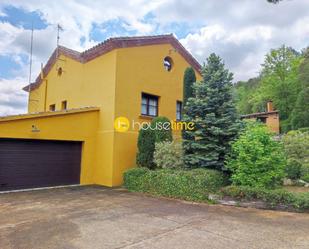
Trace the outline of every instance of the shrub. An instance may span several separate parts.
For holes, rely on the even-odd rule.
[[[283,137],[283,139],[284,149],[287,156],[288,160],[287,170],[295,172],[297,176],[297,178],[302,178],[307,174],[309,174],[309,132],[297,130],[298,131],[291,131]]]
[[[309,132],[309,127],[302,127],[304,128],[299,128],[298,131],[303,132]]]
[[[301,167],[300,173],[301,171],[301,176],[300,178],[305,181],[309,183],[309,163],[305,163],[307,164],[303,164]]]
[[[172,135],[171,124],[169,119],[165,117],[157,117],[153,119],[151,123],[151,128],[154,129],[155,141],[155,143],[166,141],[171,141],[173,140]],[[169,128],[165,128],[164,125],[165,124],[166,124],[169,123]]]
[[[286,162],[281,143],[273,140],[272,135],[266,126],[258,122],[248,122],[244,130],[236,141],[232,145],[232,151],[226,163],[226,167],[232,172],[231,180],[236,185],[243,185],[257,187],[265,187],[269,188],[275,186],[281,182],[285,174],[284,173]]]
[[[183,157],[182,144],[179,142],[171,141],[173,142],[167,141],[163,141],[165,142],[160,142],[155,144],[154,161],[155,165],[156,164],[157,168],[181,168],[184,166],[183,161]]]
[[[155,137],[154,132],[150,129],[142,129],[139,131],[138,142],[138,150],[136,158],[136,162],[138,166],[142,167],[146,167],[151,169],[154,168],[153,155],[155,148]]]
[[[286,174],[289,179],[293,179],[294,180],[299,179],[301,175],[301,165],[298,160],[292,159],[288,159],[287,162],[286,170]]]
[[[175,170],[167,169],[153,170],[135,168],[127,171],[124,175],[124,186],[130,191],[150,193],[151,194],[162,196],[178,198],[189,200],[203,201],[208,199],[208,194],[219,190],[222,186],[226,185],[227,180],[223,173],[215,170],[200,169],[188,170]]]
[[[286,208],[293,208],[300,211],[304,211],[309,212],[309,192],[303,193],[295,193],[289,192],[283,189],[278,189],[272,190],[263,188],[259,188],[246,186],[237,186],[233,185],[231,186],[225,187],[221,189],[222,196],[227,196],[232,197],[236,199],[241,200],[253,201],[260,200],[266,203],[271,208],[282,206]]]

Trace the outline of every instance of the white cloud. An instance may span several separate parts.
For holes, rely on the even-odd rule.
[[[21,91],[21,89],[25,84],[24,78],[17,77],[16,79],[10,80],[4,79],[0,79],[0,114],[3,115],[8,115],[15,114],[24,113],[26,112],[27,94],[26,92]]]
[[[235,80],[246,79],[254,76],[258,73],[261,62],[262,63],[264,55],[267,50],[263,44],[267,44],[273,37],[274,28],[267,26],[252,26],[251,28],[233,29],[228,29],[220,25],[215,25],[211,26],[207,26],[203,28],[197,33],[187,35],[184,39],[181,39],[182,44],[197,57],[199,61],[204,61],[208,57],[210,53],[214,52],[223,58],[228,68],[235,74],[234,76]]]

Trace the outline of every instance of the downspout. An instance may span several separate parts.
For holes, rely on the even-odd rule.
[[[46,82],[45,86],[45,90],[44,103],[44,112],[48,111],[47,110],[46,107],[47,109],[47,91],[48,81],[49,80],[45,79],[45,84]]]

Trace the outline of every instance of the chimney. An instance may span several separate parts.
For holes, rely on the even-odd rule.
[[[270,112],[274,111],[273,107],[273,103],[271,100],[267,102],[267,112]]]

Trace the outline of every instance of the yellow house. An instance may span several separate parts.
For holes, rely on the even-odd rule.
[[[28,114],[0,118],[0,167],[4,173],[0,178],[0,190],[70,184],[98,184],[108,186],[114,186],[121,185],[123,172],[128,169],[135,166],[138,130],[134,123],[139,122],[149,122],[154,116],[165,116],[174,121],[180,115],[183,87],[183,75],[186,68],[190,66],[194,68],[197,78],[200,79],[200,65],[173,35],[111,38],[82,53],[60,46],[53,53],[35,82],[25,87],[24,90],[30,92],[28,107]],[[120,132],[114,129],[115,118],[124,117],[129,120],[129,130],[125,132]]]

